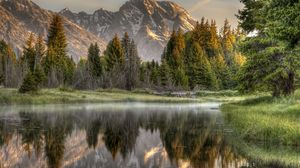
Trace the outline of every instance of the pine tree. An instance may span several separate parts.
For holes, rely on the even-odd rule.
[[[210,37],[208,43],[208,48],[206,50],[208,56],[211,57],[217,56],[220,53],[221,47],[218,34],[216,22],[215,20],[212,20],[211,23],[209,30],[210,28]]]
[[[163,59],[165,59],[170,67],[174,68],[179,66],[183,66],[183,57],[185,46],[185,40],[184,38],[181,30],[180,30],[177,32],[173,31],[173,32],[169,41],[167,45],[166,51],[163,57]]]
[[[151,63],[151,69],[150,76],[150,80],[152,83],[153,84],[157,86],[159,81],[158,76],[159,78],[159,67],[158,63],[153,60]]]
[[[15,82],[15,78],[17,78],[16,74],[15,76],[16,57],[15,53],[14,53],[12,48],[3,40],[1,40],[0,43],[0,85],[2,84],[6,87],[16,87],[14,86],[18,84]]]
[[[111,71],[116,68],[121,68],[124,64],[125,60],[123,48],[121,42],[116,34],[115,37],[111,40],[107,46],[105,53],[106,66],[106,70],[109,71]]]
[[[207,43],[206,39],[205,39],[207,32],[206,33],[207,29],[205,29],[205,20],[204,16],[201,20],[201,23],[197,22],[197,23],[193,31],[192,32],[192,39],[197,42],[200,46],[201,47],[205,47],[205,43]]]
[[[93,44],[91,44],[88,50],[88,69],[92,76],[98,78],[102,75],[102,66],[100,60],[100,51],[97,43]]]
[[[32,92],[36,92],[38,89],[35,77],[32,73],[32,72],[29,71],[26,75],[20,88],[19,87],[19,92],[22,93]]]
[[[41,65],[41,61],[44,57],[46,52],[46,49],[43,38],[42,36],[39,36],[37,40],[37,42],[35,46],[35,69],[40,63]]]
[[[34,38],[33,34],[30,34],[30,35],[27,41],[26,40],[26,45],[23,49],[24,53],[23,51],[23,58],[26,64],[27,69],[32,72],[34,71],[35,66],[35,62],[36,54],[34,46]]]
[[[170,71],[171,71],[168,65],[165,60],[162,60],[162,61],[161,65],[159,69],[160,85],[164,87],[170,86],[171,85],[170,82],[171,82],[170,75]]]
[[[175,69],[173,73],[174,73],[175,78],[173,79],[173,83],[177,86],[181,87],[183,89],[188,89],[188,77],[186,73],[184,68],[183,67],[179,67]]]
[[[164,59],[172,71],[171,74],[172,81],[174,84],[176,86],[184,88],[187,88],[188,84],[187,76],[186,76],[184,64],[184,59],[185,43],[185,39],[181,30],[178,30],[178,32],[173,31],[173,32],[162,57],[163,61]]]
[[[38,90],[40,86],[45,79],[46,78],[44,73],[41,67],[41,60],[44,54],[45,47],[43,45],[43,41],[41,37],[38,38],[35,47],[33,44],[34,39],[32,33],[31,35],[27,41],[24,49],[24,53],[22,58],[25,62],[27,65],[28,69],[26,73],[27,73],[19,90],[20,93],[34,92]]]
[[[234,45],[233,47],[234,39],[234,34],[232,34],[231,26],[230,25],[228,20],[226,19],[224,23],[224,25],[222,29],[222,45],[223,51],[225,58],[226,62],[230,67],[234,62],[233,63],[234,50]]]
[[[213,89],[217,88],[216,78],[211,66],[211,65],[207,57],[204,53],[204,52],[201,48],[197,42],[192,41],[190,47],[189,47],[186,55],[187,59],[187,73],[189,77],[189,84],[191,89],[193,89],[197,86],[198,86],[205,89]]]
[[[147,76],[146,72],[147,74],[146,64],[142,63],[144,64],[141,64],[139,72],[140,75],[139,76],[140,81],[142,82],[146,82],[146,74]]]
[[[42,83],[43,83],[46,78],[46,77],[42,68],[40,64],[37,64],[34,71],[32,75],[35,77],[36,87],[39,88]]]
[[[75,68],[76,65],[72,57],[65,57],[64,62],[64,70],[63,68],[64,72],[63,70],[64,78],[62,79],[64,79],[63,83],[66,85],[68,85],[72,84],[74,76]]]
[[[47,54],[43,62],[43,64],[44,70],[48,77],[48,85],[53,86],[51,87],[63,84],[69,84],[72,80],[74,72],[71,71],[75,69],[75,65],[72,59],[67,56],[66,48],[67,46],[67,42],[64,30],[63,22],[62,17],[58,15],[54,15],[49,29],[48,36],[47,46],[48,48]]]
[[[256,31],[256,36],[246,38],[241,47],[243,54],[247,55],[247,61],[244,65],[239,73],[239,89],[244,92],[258,90],[265,90],[272,91],[273,96],[290,95],[294,93],[295,89],[295,82],[297,70],[299,69],[300,61],[298,45],[300,40],[299,35],[300,29],[298,20],[300,12],[299,7],[299,1],[284,1],[274,0],[266,1],[260,0],[254,1],[242,0],[241,2],[245,4],[244,10],[239,11],[238,19],[239,18],[241,27],[247,32]]]
[[[211,64],[216,75],[217,80],[219,88],[222,89],[229,89],[233,87],[232,81],[233,81],[232,77],[231,72],[225,61],[225,59],[223,55],[219,54],[218,56],[211,58]]]
[[[125,59],[125,67],[124,72],[125,70],[125,76],[126,80],[125,87],[127,90],[131,90],[136,87],[137,87],[138,83],[140,61],[140,59],[138,55],[136,46],[134,41],[129,38],[128,33],[125,33],[123,38],[122,41],[122,45],[124,53]]]

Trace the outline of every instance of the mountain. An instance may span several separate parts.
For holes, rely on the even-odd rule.
[[[116,34],[122,36],[124,32],[128,32],[131,37],[133,37],[138,47],[139,54],[143,60],[160,60],[161,55],[166,44],[173,30],[177,30],[180,28],[184,31],[189,31],[193,29],[196,22],[184,8],[173,2],[167,1],[143,0],[130,0],[120,7],[119,11],[115,12],[111,12],[103,9],[99,9],[92,14],[88,14],[84,12],[75,13],[66,8],[59,13],[89,31],[95,35],[108,41]]]
[[[52,17],[55,13],[41,8],[30,0],[0,0],[0,39],[3,39],[8,42],[13,46],[14,46],[16,51],[20,53],[24,44],[26,40],[29,36],[32,31],[36,36],[41,35],[46,39],[47,35],[47,30],[51,21]],[[68,52],[75,60],[79,60],[80,57],[87,55],[87,50],[90,44],[96,42],[98,43],[102,52],[104,49],[106,44],[105,40],[97,36],[64,17],[65,30],[68,42]]]
[[[127,31],[130,36],[134,38],[138,48],[139,54],[145,62],[153,59],[159,61],[164,48],[173,30],[177,30],[180,28],[184,31],[188,31],[192,30],[196,22],[189,14],[186,10],[175,3],[168,1],[142,0],[130,0],[120,7],[119,11],[113,12],[102,9],[97,10],[92,15],[84,12],[75,13],[66,8],[58,13],[63,16],[68,43],[68,52],[77,62],[81,56],[86,56],[87,50],[90,44],[96,42],[98,43],[102,52],[103,52],[108,41],[112,39],[115,34],[122,36]],[[10,43],[18,54],[20,54],[23,46],[30,33],[34,33],[36,36],[41,35],[47,40],[47,32],[52,16],[57,13],[43,9],[33,2],[29,0],[0,0],[0,38]]]

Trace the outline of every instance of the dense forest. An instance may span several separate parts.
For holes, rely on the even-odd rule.
[[[0,85],[7,87],[18,87],[21,93],[36,91],[40,88],[54,88],[64,86],[80,89],[115,88],[130,90],[137,88],[148,88],[161,91],[186,90],[210,90],[237,89],[245,93],[255,91],[270,91],[276,97],[283,95],[290,95],[295,91],[299,67],[299,39],[300,34],[299,23],[299,3],[285,2],[274,0],[270,2],[242,0],[245,5],[244,9],[239,11],[237,16],[240,21],[240,26],[234,30],[226,19],[223,26],[219,31],[214,20],[209,21],[204,18],[197,23],[193,31],[185,32],[174,30],[166,47],[161,57],[161,62],[144,62],[139,58],[135,42],[125,33],[121,38],[116,35],[108,44],[106,49],[101,55],[97,44],[91,44],[86,57],[84,57],[76,64],[66,52],[67,40],[64,32],[63,19],[58,15],[54,16],[48,32],[48,38],[45,43],[42,37],[35,39],[33,35],[29,37],[23,49],[23,54],[17,57],[10,46],[3,41],[0,42]],[[294,18],[286,22],[287,17]],[[256,35],[249,36],[251,33]]]
[[[159,90],[184,90],[205,89],[214,90],[235,88],[237,85],[234,75],[245,61],[245,59],[237,49],[237,42],[245,36],[240,29],[233,30],[227,20],[219,34],[215,21],[210,21],[203,19],[197,24],[192,32],[185,33],[179,30],[173,32],[162,56],[161,62],[142,62],[138,55],[137,48],[134,41],[129,37],[127,33],[120,39],[117,34],[108,44],[106,49],[101,57],[97,43],[90,45],[87,56],[82,58],[77,64],[73,61],[71,56],[68,56],[66,51],[67,41],[64,31],[63,20],[58,14],[53,19],[49,29],[47,41],[45,43],[42,37],[35,38],[31,35],[24,46],[22,56],[16,56],[11,46],[4,41],[0,43],[1,53],[0,83],[6,87],[18,87],[21,93],[36,91],[40,88],[53,88],[64,86],[80,89],[115,88],[130,90],[137,88],[149,88]]]

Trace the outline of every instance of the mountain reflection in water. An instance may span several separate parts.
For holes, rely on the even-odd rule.
[[[147,106],[143,107],[127,104],[126,107],[117,108],[113,105],[109,108],[88,108],[50,107],[33,108],[25,107],[2,109],[0,115],[0,167],[48,167],[52,168],[67,167],[80,167],[84,168],[105,167],[135,167],[148,168],[153,167],[210,168],[221,168],[240,167],[247,162],[237,155],[233,149],[227,144],[225,134],[226,130],[223,125],[222,117],[217,110],[211,110],[217,105],[197,106],[183,106],[169,107],[157,105]]]

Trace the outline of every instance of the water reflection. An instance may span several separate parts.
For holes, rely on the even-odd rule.
[[[211,110],[211,106],[190,106],[183,108],[171,108],[166,107],[162,108],[152,106],[151,108],[119,108],[112,110],[112,108],[55,108],[51,108],[34,109],[18,108],[12,109],[7,113],[1,113],[0,126],[0,167],[48,167],[52,168],[67,167],[163,167],[193,167],[197,168],[232,167],[239,167],[245,164],[245,160],[238,156],[231,146],[227,143],[224,134],[223,122],[218,111]]]

